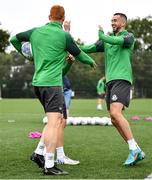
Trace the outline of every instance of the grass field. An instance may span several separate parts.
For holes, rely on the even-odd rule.
[[[132,100],[129,110],[128,109],[124,112],[130,123],[135,137],[138,143],[146,153],[146,159],[136,165],[137,166],[127,168],[122,165],[123,161],[127,158],[128,152],[128,148],[127,146],[120,137],[114,127],[94,125],[96,126],[89,125],[85,126],[68,126],[65,130],[65,151],[68,156],[74,159],[80,160],[80,165],[76,166],[70,166],[62,165],[63,169],[68,171],[71,175],[64,177],[57,177],[55,178],[70,179],[141,179],[145,178],[148,174],[152,173],[152,121],[146,121],[142,119],[147,116],[152,116],[152,99]],[[19,99],[9,100],[5,99],[0,101],[0,179],[50,179],[55,177],[48,176],[44,176],[38,167],[30,161],[29,158],[31,154],[37,145],[38,139],[28,139],[28,133],[31,131],[41,131],[43,126],[42,121],[43,115],[43,110],[37,100],[31,100]],[[71,116],[108,116],[106,110],[100,112],[96,110],[96,100],[79,100],[73,99],[71,106]],[[141,117],[141,121],[134,121],[130,120],[133,115],[138,115]],[[105,109],[105,103],[103,108]]]

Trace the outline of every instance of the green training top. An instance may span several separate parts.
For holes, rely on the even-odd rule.
[[[92,66],[94,65],[95,61],[91,58],[85,53],[78,48],[70,34],[67,32],[63,31],[61,23],[57,22],[51,22],[39,28],[34,28],[25,32],[20,33],[15,36],[11,38],[11,42],[16,49],[23,55],[21,49],[22,43],[28,41],[30,41],[32,48],[33,60],[34,58],[35,72],[33,78],[32,84],[35,86],[63,86],[62,83],[62,72],[64,63],[67,56],[68,52],[74,56],[75,56],[77,60],[81,61],[83,63],[88,64]]]
[[[127,30],[122,31],[116,34],[106,35],[105,35],[103,31],[99,30],[99,41],[98,41],[94,44],[93,45],[81,46],[80,47],[83,51],[87,53],[100,52],[104,52],[105,65],[106,79],[106,83],[107,83],[112,80],[125,80],[130,82],[131,84],[132,82],[132,74],[131,61],[130,63],[132,52],[133,52],[134,42],[134,38],[133,34],[127,32]]]
[[[104,91],[105,85],[103,80],[101,79],[100,79],[97,84],[97,93],[99,94],[104,93]]]

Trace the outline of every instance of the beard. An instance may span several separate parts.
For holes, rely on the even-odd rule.
[[[119,32],[121,28],[119,27],[115,27],[117,28],[113,28],[113,33],[115,34]]]

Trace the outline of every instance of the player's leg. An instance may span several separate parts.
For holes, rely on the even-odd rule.
[[[144,154],[139,147],[136,142],[134,138],[129,124],[125,117],[123,116],[122,111],[125,105],[126,106],[128,107],[130,98],[130,85],[128,82],[124,81],[117,81],[112,84],[110,92],[111,92],[110,97],[110,110],[109,110],[112,121],[112,122],[115,126],[120,134],[128,144],[130,152],[128,157],[125,163],[125,165],[131,165],[136,164],[136,162],[143,159],[144,158]]]
[[[62,124],[59,130],[59,133],[57,145],[56,151],[57,149],[57,161],[56,159],[57,164],[63,164],[72,165],[76,165],[80,163],[79,161],[73,160],[66,156],[64,150],[64,129],[66,126],[67,113],[66,108],[65,102],[63,99],[63,113]]]
[[[72,94],[72,90],[70,89],[64,92],[65,104],[67,113],[67,117],[69,117],[69,112],[71,100]]]
[[[45,164],[44,155],[43,157],[44,153],[44,147],[45,149],[44,139],[44,135],[43,130],[44,132],[45,126],[43,129],[41,138],[35,150],[31,156],[30,159],[37,164],[40,168],[44,168],[44,162]],[[44,95],[42,95],[39,87],[34,87],[34,90],[37,97],[41,103],[44,108],[44,101],[42,100],[42,96]]]
[[[98,111],[102,110],[102,99],[101,94],[98,94],[97,101],[97,110],[100,110]]]
[[[42,138],[41,138],[44,142],[46,149],[45,160],[44,167],[44,171],[43,171],[45,175],[64,175],[68,174],[68,173],[57,168],[54,164],[54,153],[56,148],[58,137],[58,133],[61,125],[62,119],[62,112],[63,106],[62,101],[63,97],[62,88],[60,87],[38,87],[40,88],[36,88],[38,92],[37,95],[44,108],[48,121],[46,125],[43,130],[42,134]]]
[[[44,139],[44,134],[42,131],[42,135],[38,144],[35,150],[31,156],[31,158],[30,159],[37,164],[40,168],[44,168],[45,159],[44,158],[44,152],[45,148]],[[44,130],[46,126],[45,126],[43,130],[44,132]]]

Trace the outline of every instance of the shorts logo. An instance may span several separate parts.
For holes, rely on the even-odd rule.
[[[111,99],[114,101],[116,101],[118,99],[117,95],[114,94]]]
[[[59,107],[60,112],[62,109],[62,107]]]

